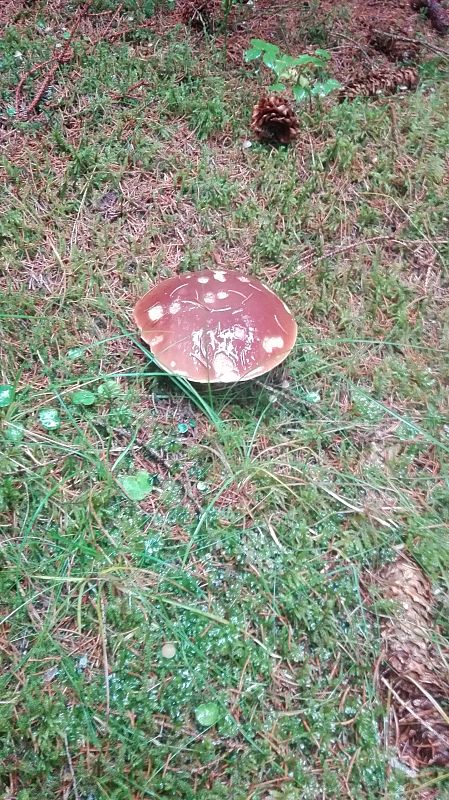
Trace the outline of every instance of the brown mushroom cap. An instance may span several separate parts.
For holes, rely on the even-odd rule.
[[[156,362],[167,371],[199,383],[230,383],[252,379],[267,372],[282,362],[290,352],[296,340],[297,325],[286,305],[257,279],[243,275],[236,271],[206,270],[192,273],[184,273],[161,282],[143,296],[137,303],[134,310],[134,319],[141,332],[142,339],[149,345]]]

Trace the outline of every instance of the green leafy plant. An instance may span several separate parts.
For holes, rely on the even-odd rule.
[[[94,393],[90,391],[81,389],[76,391],[72,395],[71,400],[74,405],[83,406],[92,406],[96,401],[96,397]]]
[[[15,394],[14,386],[8,384],[4,384],[0,386],[0,409],[9,406],[13,402]]]
[[[199,705],[195,710],[195,716],[199,725],[203,727],[210,727],[216,724],[220,717],[220,710],[218,704],[211,702],[210,702]]]
[[[313,55],[305,54],[295,57],[282,53],[278,45],[259,39],[252,39],[250,48],[245,51],[245,59],[247,63],[261,58],[263,64],[273,71],[277,80],[269,86],[270,91],[277,92],[282,92],[290,88],[296,101],[301,102],[307,99],[311,103],[313,98],[326,96],[340,87],[340,83],[336,80],[326,76],[326,65],[330,57],[329,51],[321,49],[316,49]]]
[[[38,416],[41,426],[47,430],[56,430],[61,426],[61,421],[59,413],[57,409],[50,407],[48,408],[40,409]]]
[[[133,475],[123,476],[121,479],[121,484],[125,492],[130,499],[139,502],[145,499],[153,490],[153,477],[145,470],[140,470]]]

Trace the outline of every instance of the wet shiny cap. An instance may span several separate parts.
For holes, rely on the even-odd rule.
[[[148,292],[135,304],[134,317],[142,338],[149,346],[156,362],[168,372],[198,383],[231,383],[248,380],[264,374],[282,362],[293,348],[297,333],[297,325],[285,303],[258,280],[235,271],[205,270],[192,273],[184,273],[163,281]]]

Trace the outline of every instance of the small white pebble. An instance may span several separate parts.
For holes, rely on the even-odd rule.
[[[163,645],[161,649],[161,653],[162,657],[168,659],[172,659],[176,654],[176,648],[174,644],[172,643],[167,643]]]

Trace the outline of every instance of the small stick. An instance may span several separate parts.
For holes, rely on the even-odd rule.
[[[425,47],[432,51],[445,57],[449,59],[449,51],[447,51],[423,40],[411,38],[400,34],[393,33],[388,31],[388,37]],[[372,32],[376,34],[385,34],[385,31],[380,31],[373,28]]]
[[[80,800],[80,796],[78,791],[76,777],[71,756],[68,746],[68,741],[67,736],[64,732],[64,745],[66,753],[67,760],[72,781],[73,791],[76,800]]]
[[[141,79],[141,80],[132,85],[126,90],[124,92],[112,93],[110,97],[114,100],[117,100],[127,96],[132,92],[134,92],[137,88],[148,85],[148,81],[145,79]]]
[[[385,677],[381,676],[381,680],[395,699],[403,708],[407,710],[409,714],[428,730],[438,739],[447,745],[447,736],[444,736],[431,725],[423,718],[419,716],[409,703],[405,702],[399,695]]]
[[[86,0],[77,15],[68,37],[59,53],[52,59],[37,65],[20,77],[15,96],[16,114],[20,115],[20,101],[22,89],[27,78],[34,73],[53,61],[54,62],[46,76],[42,82],[34,98],[27,108],[23,113],[23,117],[26,119],[35,111],[45,93],[50,85],[59,66],[73,57],[70,46],[73,37],[84,15],[87,11],[92,1],[93,0]]]
[[[106,711],[106,717],[109,717],[110,713],[110,697],[109,674],[109,666],[107,650],[105,609],[103,603],[101,593],[101,588],[98,589],[98,598],[97,609],[101,642],[102,646],[103,664],[105,683]]]
[[[105,29],[102,33],[102,37],[106,38],[106,35],[112,26],[112,25],[120,13],[122,9],[124,3],[120,3],[113,15],[109,21]]]
[[[104,40],[110,42],[110,43],[123,36],[129,33],[134,33],[139,30],[152,29],[156,22],[152,20],[148,22],[141,24],[134,28],[129,27],[113,31],[106,35],[106,37],[104,33],[99,36],[92,41],[92,44],[95,45]]]
[[[26,110],[23,114],[25,118],[29,117],[37,107],[43,96],[47,90],[51,83],[53,79],[57,69],[59,65],[59,59],[53,65],[45,78],[42,82],[33,100]]]
[[[405,241],[386,234],[384,235],[379,235],[366,239],[354,242],[344,245],[315,258],[310,258],[297,270],[292,274],[297,274],[312,266],[325,260],[339,255],[345,252],[377,242],[388,241],[409,248],[416,246],[416,240]],[[432,245],[435,242],[441,244],[446,244],[449,240],[445,239],[435,239],[431,240],[426,238],[426,241]]]
[[[389,112],[391,120],[393,138],[395,143],[398,148],[401,146],[399,141],[397,129],[397,122],[396,113],[394,105],[389,105]]]
[[[353,40],[353,38],[338,31],[334,31],[333,34],[337,37],[347,41],[354,47],[355,46],[368,58],[370,58],[369,54],[366,48],[362,46],[359,42]]]
[[[15,97],[15,106],[17,116],[20,112],[20,102],[21,94],[25,81],[33,74],[46,66],[51,63],[52,59],[46,61],[36,65],[22,75],[16,88]]]
[[[303,271],[304,269],[329,258],[332,258],[340,254],[364,245],[368,245],[376,242],[392,240],[391,235],[376,235],[376,236],[363,240],[339,247],[323,255],[316,258],[313,258],[303,264],[301,268],[294,273]]]

